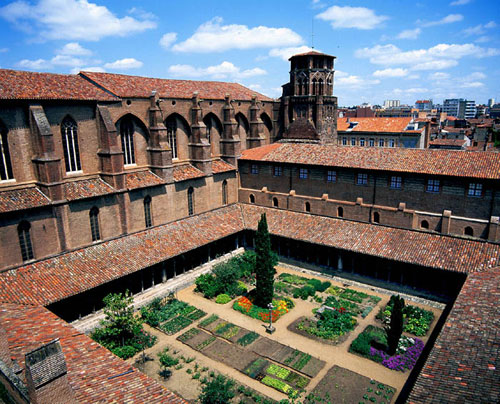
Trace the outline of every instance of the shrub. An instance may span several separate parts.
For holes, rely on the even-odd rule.
[[[129,345],[127,345],[123,346],[117,347],[111,350],[112,353],[119,357],[123,359],[126,359],[132,357],[137,352],[135,348]]]
[[[293,292],[293,297],[296,298],[302,298],[300,299],[305,300],[310,296],[314,296],[316,291],[314,287],[311,285],[306,285],[299,288],[295,288]]]
[[[216,298],[216,303],[219,304],[225,304],[232,300],[232,299],[229,295],[225,294],[219,294]]]
[[[254,250],[246,250],[242,255],[235,257],[231,258],[230,262],[239,269],[239,278],[250,279],[255,270],[256,255]]]
[[[202,392],[199,397],[200,402],[203,404],[226,404],[230,402],[235,395],[234,387],[234,383],[232,380],[225,377],[221,375],[217,375],[213,380],[206,383],[202,388]]]
[[[212,298],[216,296],[219,290],[219,286],[215,278],[212,274],[202,274],[197,278],[195,282],[196,286],[196,290],[202,293],[207,298]]]
[[[166,349],[158,354],[160,365],[164,368],[175,366],[179,364],[179,360],[170,355]]]

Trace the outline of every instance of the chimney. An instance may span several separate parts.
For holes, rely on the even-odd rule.
[[[424,147],[425,149],[429,148],[430,137],[431,125],[430,121],[427,121],[425,126],[424,135]]]

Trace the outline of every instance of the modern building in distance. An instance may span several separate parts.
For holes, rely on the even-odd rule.
[[[433,104],[432,100],[417,100],[415,103],[415,108],[419,110],[420,111],[431,111],[433,108]]]
[[[476,110],[475,101],[471,100],[461,99],[445,99],[443,103],[443,112],[450,116],[452,116],[463,119],[470,119],[476,117]]]
[[[490,98],[489,100],[488,98],[488,104],[487,104],[490,109],[494,104],[495,106],[495,100],[494,98]]]
[[[396,108],[400,106],[400,100],[385,100],[383,106],[385,109]]]

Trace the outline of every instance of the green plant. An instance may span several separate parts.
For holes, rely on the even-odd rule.
[[[274,388],[286,394],[292,393],[294,391],[291,387],[291,386],[281,380],[279,380],[272,378],[268,376],[265,376],[262,380],[261,382],[266,385]]]
[[[191,374],[193,373],[192,369],[188,368],[186,369],[186,373]]]
[[[181,364],[179,363],[176,367],[175,365],[175,369],[178,370],[182,369],[183,368],[183,364]]]
[[[233,381],[221,375],[217,375],[214,379],[206,383],[202,388],[202,392],[199,397],[200,402],[203,404],[225,404],[230,403],[235,394]]]
[[[266,372],[271,375],[275,376],[281,379],[286,379],[290,372],[288,369],[286,369],[274,364],[272,364],[267,368]]]
[[[194,327],[193,327],[178,337],[177,339],[181,341],[181,342],[185,342],[189,340],[201,332],[198,328]]]
[[[182,316],[178,316],[160,325],[160,329],[169,335],[172,335],[176,333],[186,327],[193,323],[191,319]]]
[[[207,313],[197,308],[186,316],[190,319],[190,320],[195,321],[205,316],[206,314]]]
[[[168,350],[164,350],[158,354],[160,365],[164,368],[166,368],[178,365],[179,363],[179,359],[175,358],[169,354],[168,355]]]
[[[255,242],[256,264],[255,268],[256,278],[256,285],[255,304],[260,307],[265,307],[273,301],[274,290],[273,288],[275,271],[274,267],[276,264],[276,257],[272,252],[270,238],[267,225],[266,216],[264,212],[261,216],[255,238]]]
[[[239,338],[236,342],[238,342],[236,343],[242,346],[246,346],[250,344],[256,340],[259,336],[260,335],[252,331]]]
[[[202,375],[198,372],[196,372],[192,377],[192,379],[196,379],[195,380],[200,378],[201,376]]]
[[[195,357],[190,357],[186,359],[185,358],[185,362],[188,364],[192,362],[193,360],[194,362]]]
[[[302,356],[294,366],[295,369],[300,370],[308,363],[311,358],[311,355],[303,353],[302,352]]]
[[[200,343],[196,346],[196,349],[200,351],[202,350],[216,340],[216,337],[212,336],[209,337]],[[189,363],[188,361],[187,363]]]
[[[216,321],[219,317],[215,314],[212,314],[207,318],[203,320],[199,323],[199,326],[205,327],[211,324]]]

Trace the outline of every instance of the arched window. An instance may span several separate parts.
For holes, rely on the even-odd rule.
[[[7,135],[8,131],[6,127],[5,127],[0,120],[0,180],[10,180],[14,178],[13,175],[8,143],[8,139]]]
[[[316,95],[317,93],[317,83],[316,79],[313,79],[312,82],[312,95]]]
[[[318,84],[318,95],[323,95],[323,80],[321,79],[319,79]]]
[[[464,228],[464,235],[473,237],[473,231],[472,227],[468,226]]]
[[[373,222],[376,223],[380,223],[380,214],[378,212],[374,212],[373,217]]]
[[[250,194],[249,197],[249,202],[253,204],[255,203],[255,196],[252,194]]]
[[[222,183],[222,204],[225,205],[228,203],[227,185],[227,181],[225,179]]]
[[[343,207],[338,207],[337,212],[337,217],[338,217],[342,218],[343,216]]]
[[[311,210],[310,204],[309,202],[305,202],[305,210],[306,212],[310,212]]]
[[[100,239],[99,218],[99,210],[96,206],[92,207],[89,214],[90,220],[91,233],[92,237],[92,241],[99,241]]]
[[[187,194],[188,208],[188,213],[189,215],[193,215],[194,213],[194,191],[193,187],[189,187]]]
[[[272,200],[273,207],[279,207],[279,205],[278,200],[275,196]]]
[[[429,229],[429,224],[427,220],[422,220],[420,226],[423,229]]]
[[[77,131],[77,124],[72,118],[66,117],[62,122],[61,127],[62,143],[64,152],[66,172],[71,172],[80,171],[81,169],[78,140]]]
[[[143,204],[144,202],[145,227],[148,228],[152,226],[152,225],[151,204],[152,200],[150,196],[148,194],[144,199]]]
[[[166,124],[167,130],[167,140],[172,150],[172,159],[177,159],[178,157],[177,144],[177,123],[175,117],[170,117],[172,118],[168,119]]]
[[[121,122],[120,129],[121,140],[122,146],[122,150],[124,153],[124,165],[130,165],[135,164],[134,141],[133,136],[135,131],[133,122],[130,118],[126,118]]]
[[[22,221],[18,227],[18,232],[19,240],[21,251],[23,262],[31,260],[34,258],[33,250],[31,240],[30,234],[30,230],[31,226],[27,221]]]

